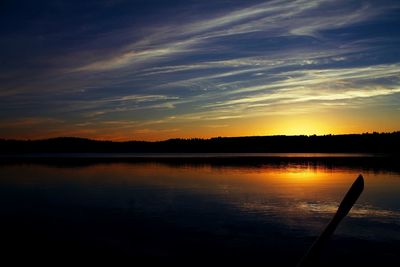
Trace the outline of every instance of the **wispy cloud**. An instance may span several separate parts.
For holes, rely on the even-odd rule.
[[[247,33],[264,32],[270,37],[279,36],[311,36],[316,37],[319,31],[343,27],[364,21],[385,12],[388,8],[372,6],[367,4],[347,5],[335,9],[331,7],[339,3],[328,0],[311,1],[300,0],[296,1],[272,1],[237,10],[218,16],[192,22],[168,25],[149,33],[146,37],[128,44],[118,52],[107,58],[102,58],[76,69],[78,71],[103,71],[135,65],[140,65],[162,61],[169,57],[183,54],[200,52],[205,49],[210,49],[208,43],[212,42],[217,38],[221,38],[231,35],[242,35]],[[331,11],[321,11],[326,8],[332,8]]]
[[[368,1],[297,0],[293,1],[274,0],[255,4],[238,3],[213,9],[211,4],[206,2],[189,8],[182,3],[184,12],[165,18],[165,8],[155,6],[151,17],[138,13],[131,16],[137,19],[127,19],[108,24],[89,35],[79,35],[75,32],[67,32],[48,36],[42,32],[42,42],[49,40],[64,48],[57,50],[65,53],[44,53],[32,58],[32,64],[18,69],[6,66],[0,76],[0,119],[14,118],[15,124],[6,123],[3,128],[20,128],[29,125],[18,118],[44,118],[49,114],[68,125],[84,130],[89,134],[99,134],[100,128],[107,136],[109,127],[144,135],[147,130],[181,129],[183,125],[202,123],[218,130],[219,125],[234,125],[236,121],[254,117],[305,114],[326,110],[351,110],[372,102],[382,110],[398,111],[396,102],[388,99],[398,97],[400,85],[400,59],[397,52],[400,41],[397,27],[399,4],[395,1],[384,1],[379,3]],[[16,57],[14,66],[25,66]],[[41,49],[30,49],[33,55]],[[58,123],[48,121],[52,126]]]

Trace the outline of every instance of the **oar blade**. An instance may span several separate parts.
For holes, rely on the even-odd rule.
[[[340,222],[349,212],[361,194],[364,188],[364,180],[362,175],[360,174],[354,182],[340,204],[338,209],[335,215],[327,226],[313,244],[309,250],[302,259],[296,267],[317,266],[318,264],[318,260],[324,245],[329,239],[334,232]]]
[[[364,180],[362,175],[360,174],[357,179],[356,179],[343,199],[340,205],[339,206],[337,213],[342,218],[346,216],[349,212],[361,194],[364,188]]]

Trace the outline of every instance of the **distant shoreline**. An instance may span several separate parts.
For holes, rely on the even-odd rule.
[[[219,137],[208,139],[172,139],[164,141],[151,142],[145,141],[129,141],[123,142],[101,141],[72,137],[64,137],[42,140],[10,140],[0,139],[0,153],[4,155],[39,153],[142,153],[258,153],[336,153],[377,154],[381,153],[385,154],[398,155],[400,150],[400,132],[395,132],[391,133],[374,133],[341,135],[307,136],[261,136],[239,137]]]
[[[181,159],[188,158],[353,158],[376,157],[391,157],[394,155],[382,153],[305,153],[301,152],[297,153],[283,153],[279,152],[273,153],[144,153],[94,153],[90,152],[70,153],[42,153],[28,153],[0,154],[0,158],[44,158],[42,159],[51,158],[81,158],[86,159],[108,158],[112,159],[113,158],[117,159],[144,158],[154,159],[161,158]]]

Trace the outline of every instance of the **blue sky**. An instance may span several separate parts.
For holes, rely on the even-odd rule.
[[[0,138],[44,138],[58,136],[77,136],[101,139],[125,140],[129,139],[154,140],[176,137],[197,137],[284,134],[318,134],[400,130],[400,98],[400,3],[396,1],[238,1],[232,0],[209,1],[3,1],[0,5],[0,72]]]

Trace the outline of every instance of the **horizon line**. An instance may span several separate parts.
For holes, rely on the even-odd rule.
[[[120,140],[102,139],[90,138],[75,136],[62,136],[45,138],[31,139],[22,139],[4,138],[0,137],[0,141],[43,141],[59,139],[77,139],[93,141],[104,142],[124,143],[129,142],[144,142],[151,143],[164,142],[172,140],[209,140],[221,138],[241,138],[264,137],[315,137],[338,136],[362,135],[391,134],[400,134],[400,130],[395,131],[387,132],[379,132],[375,131],[371,132],[355,133],[331,134],[312,134],[306,135],[308,134],[287,135],[283,134],[269,135],[258,135],[236,136],[217,136],[206,138],[197,137],[179,138],[172,138],[160,140],[124,140],[126,141]]]

